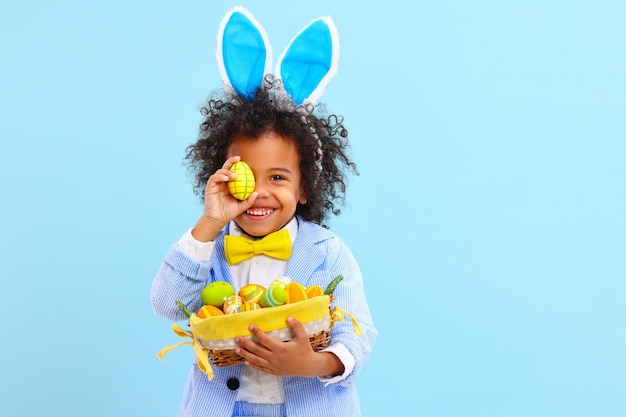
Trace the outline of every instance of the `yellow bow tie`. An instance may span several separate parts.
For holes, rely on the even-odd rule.
[[[226,235],[224,245],[226,259],[229,265],[234,265],[244,261],[256,255],[263,254],[278,259],[285,260],[289,259],[292,250],[290,237],[287,229],[283,229],[270,234],[259,240],[255,240],[240,236]]]

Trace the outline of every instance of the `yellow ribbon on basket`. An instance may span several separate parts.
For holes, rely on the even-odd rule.
[[[361,335],[362,331],[356,320],[353,315],[352,315],[336,305],[331,312],[331,323],[337,321],[344,322],[344,315],[349,317],[351,320],[357,336]]]
[[[190,341],[185,341],[163,348],[157,353],[157,357],[162,360],[168,352],[182,345],[191,345],[193,346],[198,366],[207,376],[209,380],[213,379],[214,375],[208,359],[208,353],[201,348],[195,341],[192,331],[182,329],[176,322],[171,326],[174,333],[181,337],[185,338],[187,337],[191,339]]]

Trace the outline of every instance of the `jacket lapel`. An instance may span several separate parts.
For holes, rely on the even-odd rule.
[[[317,225],[298,218],[299,224],[298,234],[294,243],[292,255],[288,263],[285,274],[293,280],[300,282],[301,284],[305,284],[315,271],[324,261],[326,256],[324,252],[318,248],[317,243],[327,239],[332,236],[327,230]]]
[[[224,253],[224,236],[226,232],[222,231],[215,240],[215,244],[211,259],[211,264],[212,262],[214,276],[212,278],[216,281],[225,281],[234,286],[231,273],[230,268],[225,258]]]

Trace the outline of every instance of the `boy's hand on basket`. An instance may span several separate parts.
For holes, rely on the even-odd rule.
[[[288,318],[287,322],[295,335],[293,339],[287,342],[281,342],[274,339],[252,324],[249,329],[257,341],[241,337],[235,339],[237,344],[236,353],[244,358],[246,365],[263,372],[279,376],[292,376],[315,377],[338,375],[342,373],[344,368],[343,363],[331,352],[315,352],[312,348],[304,326],[296,319]]]

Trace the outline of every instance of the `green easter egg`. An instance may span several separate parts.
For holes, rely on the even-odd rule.
[[[222,281],[218,281],[209,284],[202,290],[201,295],[201,299],[204,305],[212,305],[217,307],[222,308],[226,299],[236,293],[232,285],[227,282]]]
[[[284,304],[286,300],[287,296],[285,289],[276,286],[272,286],[266,290],[260,300],[260,305],[263,307],[269,307],[278,306]]]

